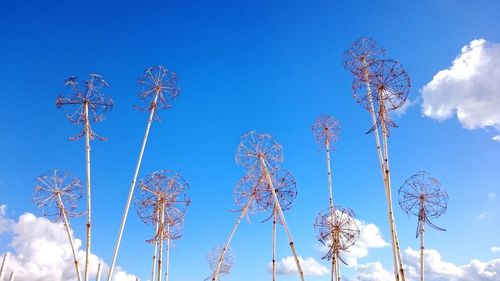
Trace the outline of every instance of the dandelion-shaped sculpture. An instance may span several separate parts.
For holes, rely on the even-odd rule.
[[[77,140],[85,136],[86,168],[87,213],[86,246],[86,253],[84,277],[86,281],[88,281],[89,275],[89,256],[91,248],[91,206],[90,151],[90,140],[96,139],[101,140],[105,140],[105,138],[101,137],[94,133],[91,127],[91,123],[96,123],[104,120],[104,115],[113,107],[113,102],[111,98],[107,98],[102,94],[103,89],[109,87],[106,82],[99,74],[90,74],[82,86],[76,76],[71,77],[66,80],[65,84],[69,90],[67,94],[57,98],[56,102],[57,108],[70,108],[71,110],[66,113],[68,120],[75,125],[83,126],[83,131],[77,136],[70,138],[70,140]]]
[[[163,241],[166,241],[166,247],[165,280],[168,281],[169,275],[169,260],[170,244],[171,240],[178,240],[181,236],[181,230],[184,220],[186,210],[190,203],[190,200],[187,194],[189,187],[188,183],[178,174],[172,171],[166,170],[159,170],[147,176],[140,181],[140,192],[135,200],[135,204],[139,217],[147,224],[155,226],[155,233],[153,238],[148,241],[154,244],[154,249],[152,271],[152,276],[151,280],[155,280],[155,272],[158,271],[157,280],[162,281],[163,255]],[[155,260],[158,253],[158,261]]]
[[[360,233],[360,231],[356,223],[353,211],[349,209],[336,206],[333,219],[329,208],[319,213],[315,221],[314,226],[316,232],[317,238],[328,250],[323,259],[332,260],[331,280],[340,281],[339,261],[342,261],[345,265],[346,263],[339,254],[354,245]]]
[[[67,173],[63,173],[56,170],[53,170],[39,176],[35,181],[35,188],[33,200],[37,207],[41,210],[43,215],[49,217],[55,217],[56,220],[62,220],[69,240],[73,256],[76,273],[78,281],[82,280],[73,240],[70,229],[69,217],[75,217],[81,215],[74,210],[76,210],[78,201],[82,196],[82,187],[78,178],[73,178]]]
[[[448,195],[449,194],[441,189],[441,183],[435,178],[425,171],[419,171],[406,180],[399,190],[399,203],[401,207],[407,214],[417,216],[418,220],[417,232],[416,237],[420,236],[420,280],[424,281],[424,225],[426,224],[432,228],[442,231],[446,230],[433,224],[430,219],[439,217],[447,211]]]
[[[132,180],[121,223],[108,276],[107,281],[111,281],[121,241],[134,191],[148,137],[153,119],[156,115],[158,109],[169,109],[173,101],[178,97],[180,90],[177,84],[177,75],[162,66],[154,66],[146,70],[138,82],[140,88],[139,95],[144,104],[141,106],[135,106],[140,110],[150,112],[146,127],[136,166]]]
[[[206,259],[209,265],[210,270],[214,272],[218,270],[218,274],[215,280],[220,280],[220,275],[229,275],[233,267],[234,263],[234,253],[231,248],[227,246],[223,247],[219,246],[215,247],[207,254]],[[214,280],[212,275],[204,280],[210,280],[210,279]],[[220,257],[224,257],[221,262]]]
[[[365,38],[360,38],[354,42],[350,48],[344,53],[344,67],[354,75],[354,81],[352,87],[355,100],[371,113],[372,127],[368,132],[374,132],[378,156],[384,184],[388,208],[388,219],[390,228],[394,267],[396,280],[400,281],[404,281],[405,277],[400,250],[393,210],[391,184],[389,163],[387,138],[389,134],[389,127],[397,126],[391,120],[388,112],[396,109],[402,106],[406,100],[409,91],[410,83],[408,75],[404,71],[399,63],[391,60],[382,60],[381,58],[385,53],[382,49],[378,47],[373,39]],[[382,143],[380,138],[379,126],[382,131]]]
[[[272,240],[272,273],[273,281],[276,281],[276,227],[277,223],[284,224],[278,217],[278,209],[276,204],[274,201],[273,193],[271,192],[271,188],[274,188],[274,192],[277,195],[282,211],[290,210],[297,195],[296,181],[291,173],[283,169],[279,169],[272,172],[271,176],[273,183],[272,187],[265,183],[263,187],[259,191],[260,195],[256,198],[258,203],[264,210],[272,212],[271,214],[264,222],[272,218],[273,219]]]
[[[279,216],[278,218],[283,225],[289,241],[290,246],[301,280],[304,281],[304,276],[291,234],[287,225],[279,199],[274,187],[274,183],[271,174],[275,170],[279,169],[278,165],[283,161],[282,147],[268,134],[259,134],[254,131],[248,133],[243,135],[240,143],[237,149],[236,158],[237,163],[247,169],[247,174],[255,174],[258,178],[262,177],[267,182],[268,188],[272,195]]]
[[[226,260],[232,260],[232,257],[226,257],[227,253],[230,249],[230,244],[240,223],[245,216],[262,211],[262,207],[258,203],[258,197],[261,196],[263,188],[265,185],[264,179],[261,175],[257,176],[253,174],[248,174],[238,181],[233,192],[235,202],[239,209],[240,214],[235,223],[226,242],[223,247],[213,251],[209,254],[211,257],[209,263],[212,270],[211,280],[215,281],[219,279],[219,275],[224,273],[224,264]]]

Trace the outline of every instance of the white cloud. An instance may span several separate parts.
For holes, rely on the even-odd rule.
[[[492,246],[490,249],[492,253],[500,253],[500,247],[496,246]]]
[[[435,119],[444,120],[456,115],[463,127],[470,130],[480,128],[491,128],[500,129],[500,78],[500,44],[491,43],[483,39],[478,39],[463,47],[460,53],[452,63],[451,67],[440,71],[420,90],[423,98],[422,109],[425,116]]]
[[[17,222],[5,217],[6,209],[5,205],[0,205],[0,234],[8,234],[11,239],[9,245],[13,250],[10,260],[7,266],[7,275],[14,270],[16,275],[16,281],[72,281],[76,280],[76,275],[74,267],[73,258],[71,250],[63,224],[59,222],[52,222],[42,217],[37,217],[30,213],[26,213],[20,216]],[[136,277],[123,271],[123,270],[117,267],[113,280],[116,281],[135,281]],[[103,262],[102,259],[91,253],[90,260],[90,279],[95,279],[98,263]],[[85,251],[80,249],[81,243],[81,239],[75,239],[75,245],[80,266],[80,271],[83,272],[83,267],[85,256]],[[108,264],[103,263],[103,273],[107,273],[109,270]]]
[[[493,141],[497,141],[500,142],[500,135],[495,135],[497,136],[493,136],[492,139]]]
[[[480,213],[476,218],[477,220],[482,221],[488,218],[491,214],[491,212],[488,212],[487,211]]]
[[[303,259],[302,257],[299,257],[299,261],[304,275],[318,276],[322,276],[330,272],[325,266],[324,266],[311,257]],[[276,262],[276,273],[283,275],[298,275],[297,267],[294,259],[291,255]],[[269,269],[273,268],[271,262],[269,265]]]
[[[488,194],[488,198],[491,200],[494,200],[496,198],[496,194],[492,192]]]
[[[425,280],[430,281],[500,281],[500,259],[495,259],[490,261],[484,262],[475,259],[464,265],[456,265],[450,262],[443,261],[439,251],[432,249],[427,249],[424,254],[425,262]],[[358,266],[353,281],[385,281],[393,279],[393,274],[386,270],[379,262]],[[418,250],[408,248],[403,253],[403,257],[406,276],[408,281],[415,281],[419,280],[420,258]]]

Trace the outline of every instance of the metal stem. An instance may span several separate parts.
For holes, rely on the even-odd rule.
[[[420,219],[420,269],[420,281],[424,281],[424,235],[425,231],[424,227],[425,221],[425,216],[424,201],[422,198],[420,201],[420,209],[421,215],[419,219]]]
[[[163,249],[164,231],[163,226],[164,228],[164,224],[165,202],[162,202],[161,208],[160,219],[160,225],[159,230],[160,228],[159,245],[158,265],[158,273],[157,280],[160,281],[162,280],[162,267]]]
[[[2,262],[2,264],[0,270],[0,281],[3,280],[6,270],[6,268],[8,264],[10,256],[10,252],[6,252],[4,255]]]
[[[100,281],[101,280],[102,264],[100,263],[99,262],[96,276],[96,281]]]
[[[61,214],[62,213],[65,226],[65,228],[70,244],[73,256],[75,268],[78,280],[79,281],[83,280],[82,279],[78,264],[78,262],[75,249],[73,240],[70,231],[70,226],[66,211],[61,197],[60,193],[56,193],[57,197],[61,210]],[[3,278],[3,276],[0,276],[1,277]]]
[[[277,211],[276,204],[274,204],[273,211],[273,220],[272,239],[272,280],[275,281],[276,279],[276,222],[277,224],[276,217],[276,213]]]
[[[15,279],[15,272],[11,272],[9,279],[9,281],[14,281]]]
[[[89,258],[91,247],[91,185],[90,154],[90,133],[89,110],[89,102],[85,100],[84,105],[85,137],[86,163],[86,176],[87,198],[87,213],[86,236],[86,253],[85,264],[84,277],[85,281],[89,281]]]
[[[165,281],[168,281],[169,276],[169,272],[170,250],[170,225],[167,221],[167,231],[168,237],[165,239],[167,240],[166,247],[166,266]]]
[[[153,102],[151,103],[150,114],[147,124],[142,144],[139,155],[134,174],[131,184],[128,196],[123,215],[115,247],[113,256],[112,261],[108,275],[107,281],[111,281],[118,253],[120,247],[121,241],[127,218],[135,187],[143,156],[145,149],[151,125],[156,110],[158,95],[159,97],[160,88],[156,92]]]
[[[156,259],[158,244],[158,242],[155,238],[154,240],[154,253],[152,259],[152,273],[151,280],[153,281],[155,280],[156,268]],[[155,217],[156,222],[155,227],[155,231],[154,235],[156,236],[158,232],[159,226],[159,212],[157,209]]]

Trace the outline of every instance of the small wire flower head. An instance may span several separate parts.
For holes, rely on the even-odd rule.
[[[190,203],[190,199],[187,193],[189,189],[189,185],[178,173],[168,170],[159,170],[143,178],[139,183],[140,189],[134,202],[138,215],[145,224],[152,225],[159,223],[160,228],[156,236],[160,236],[163,230],[163,237],[171,239],[177,239],[181,237],[180,232],[183,224],[186,211]],[[164,222],[160,220],[163,211]]]
[[[236,163],[247,169],[247,173],[258,171],[261,169],[261,158],[269,170],[277,169],[277,167],[283,160],[282,146],[275,141],[270,134],[258,134],[254,130],[243,135],[237,149],[235,157]]]
[[[278,198],[278,201],[282,210],[283,211],[290,210],[297,196],[297,192],[296,181],[291,173],[283,169],[272,171],[271,176],[274,190]],[[275,207],[275,203],[273,194],[268,182],[264,182],[260,190],[260,195],[257,200],[258,204],[265,210],[269,211],[274,212]],[[273,213],[269,218],[263,220],[266,221],[273,217]]]
[[[406,180],[404,184],[400,188],[398,193],[399,197],[399,203],[401,207],[407,214],[417,216],[419,220],[418,228],[422,222],[435,229],[443,231],[445,230],[431,223],[430,219],[439,217],[447,211],[448,197],[447,192],[441,189],[441,183],[427,172],[423,171],[419,171]],[[420,235],[417,227],[417,237]]]
[[[65,85],[69,91],[65,96],[61,96],[56,99],[56,104],[57,108],[68,107],[72,109],[72,111],[66,113],[68,120],[75,125],[81,125],[85,127],[86,119],[86,113],[85,108],[88,104],[88,119],[89,123],[103,122],[105,113],[106,113],[112,109],[113,103],[112,99],[104,96],[102,92],[103,89],[109,87],[105,80],[99,74],[90,74],[82,87],[78,80],[78,76],[72,76],[65,81]],[[93,139],[105,140],[106,139],[97,135],[89,128],[90,137]],[[83,132],[76,136],[69,139],[71,140],[76,140],[85,135],[85,128]]]
[[[360,234],[360,231],[355,221],[354,212],[347,208],[336,206],[332,222],[332,216],[330,208],[324,210],[319,213],[315,221],[314,226],[317,238],[319,242],[328,247],[328,253],[322,258],[328,260],[332,259],[334,255],[346,250],[356,243],[356,241]]]
[[[235,255],[233,250],[229,246],[225,253],[221,264],[219,268],[219,275],[229,275],[234,265],[234,259]],[[215,271],[218,265],[219,260],[222,253],[224,249],[222,246],[216,246],[207,254],[206,259],[208,263],[211,270]],[[212,276],[206,279],[210,279]]]
[[[139,90],[139,95],[144,105],[140,106],[134,106],[141,111],[147,111],[159,109],[168,109],[172,106],[172,102],[180,95],[180,89],[178,85],[177,76],[175,73],[165,68],[164,66],[158,65],[146,69],[143,76],[138,80]]]
[[[327,142],[331,144],[337,141],[339,137],[340,131],[340,122],[332,116],[328,115],[320,115],[315,121],[312,127],[313,134],[318,144],[325,146]]]
[[[350,47],[343,53],[344,61],[343,65],[345,70],[349,71],[356,77],[363,81],[367,79],[362,77],[364,76],[364,68],[372,63],[377,60],[383,57],[386,53],[384,49],[377,46],[375,40],[365,37],[361,37],[354,41]]]
[[[401,107],[406,102],[411,86],[410,78],[400,63],[394,60],[379,60],[369,65],[370,79],[370,83],[374,89],[379,93],[377,94],[374,93],[374,97],[379,106],[382,104],[387,111],[392,111]]]
[[[262,175],[258,176],[251,174],[247,174],[239,180],[234,188],[233,193],[235,203],[242,211],[246,205],[247,213],[253,214],[258,212],[263,211],[262,207],[257,203],[258,197],[261,196],[261,191],[264,184],[264,179]],[[253,202],[249,202],[250,199]]]
[[[33,197],[33,201],[41,211],[43,216],[50,217],[55,217],[55,220],[59,220],[63,218],[63,207],[68,217],[76,217],[82,214],[75,212],[79,199],[83,196],[82,186],[78,178],[72,177],[67,172],[60,172],[57,170],[52,170],[41,175],[35,179],[35,188]],[[59,201],[59,195],[63,205]]]

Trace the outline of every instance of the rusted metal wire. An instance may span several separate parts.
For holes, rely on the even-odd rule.
[[[261,171],[261,158],[266,165],[267,169],[272,170],[277,169],[279,164],[283,161],[283,157],[282,146],[275,141],[270,134],[258,134],[254,130],[243,135],[235,156],[236,163],[246,169],[248,173]]]
[[[418,217],[418,222],[416,234],[416,238],[420,236],[420,270],[420,280],[424,281],[424,226],[427,225],[437,230],[444,231],[446,230],[433,224],[430,219],[439,217],[446,212],[449,198],[447,192],[441,189],[441,183],[435,178],[425,171],[419,171],[406,180],[399,190],[399,203],[402,209],[409,215],[413,215]]]
[[[344,61],[343,65],[345,69],[353,74],[357,78],[364,80],[364,68],[369,65],[378,60],[385,55],[386,51],[382,48],[378,46],[374,39],[365,37],[361,37],[354,41],[348,49],[344,52],[343,57]]]
[[[279,169],[271,172],[271,179],[272,177],[274,191],[276,194],[282,210],[285,211],[291,209],[292,206],[297,196],[297,191],[296,182],[293,176],[289,171],[283,169]],[[258,196],[256,196],[257,202],[264,210],[271,212],[271,215],[266,219],[264,221],[270,220],[273,216],[276,216],[276,206],[271,188],[268,183],[262,182],[258,189]],[[278,222],[282,224],[281,220],[278,219]]]
[[[315,121],[312,127],[313,136],[314,136],[317,142],[320,146],[325,147],[329,144],[331,145],[338,141],[340,133],[340,122],[332,116],[328,115],[320,115]],[[329,148],[335,149],[333,146]]]
[[[211,271],[218,271],[217,279],[215,280],[220,280],[220,275],[229,275],[234,265],[234,259],[235,255],[233,250],[230,247],[216,246],[207,254],[206,259],[208,263],[209,267]],[[210,280],[213,276],[211,275],[204,280]],[[221,255],[223,257],[222,262],[220,259]]]
[[[78,281],[82,280],[80,272],[72,235],[70,229],[69,217],[75,217],[82,214],[76,212],[77,204],[78,200],[82,197],[82,188],[79,179],[71,177],[68,173],[62,173],[56,170],[52,170],[36,178],[35,183],[35,188],[33,200],[36,205],[42,212],[43,216],[53,217],[57,220],[62,220],[69,240],[72,251],[76,273]]]

